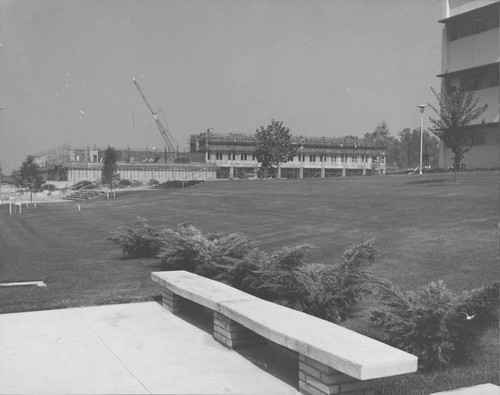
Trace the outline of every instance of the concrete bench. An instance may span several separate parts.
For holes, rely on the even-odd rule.
[[[314,395],[329,394],[374,394],[372,379],[414,372],[417,370],[417,357],[327,321],[253,296],[222,283],[183,271],[172,271],[168,272],[152,272],[152,279],[163,287],[163,306],[175,313],[191,311],[200,305],[214,311],[214,338],[228,348],[246,347],[262,344],[266,339],[298,353],[299,357],[299,388],[302,393]]]

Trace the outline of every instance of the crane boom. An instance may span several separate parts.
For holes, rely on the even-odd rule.
[[[160,111],[155,112],[147,99],[142,89],[134,77],[133,81],[138,91],[151,113],[165,142],[170,152],[175,152],[177,147],[177,143],[166,127],[162,123],[156,114]]]

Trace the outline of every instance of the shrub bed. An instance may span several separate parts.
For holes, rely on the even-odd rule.
[[[167,270],[185,270],[226,283],[246,292],[336,323],[346,320],[351,316],[362,297],[369,294],[381,305],[370,313],[370,322],[379,330],[378,337],[383,341],[417,356],[421,370],[433,370],[460,363],[469,358],[473,349],[484,330],[498,320],[499,283],[457,294],[448,289],[442,281],[434,282],[416,291],[403,290],[388,281],[377,278],[369,271],[370,264],[374,262],[376,252],[372,240],[350,246],[341,256],[330,263],[306,263],[307,252],[314,246],[306,244],[287,247],[271,253],[257,249],[246,236],[240,233],[205,233],[191,224],[181,224],[172,229],[162,226],[150,227],[145,219],[138,218],[138,229],[124,228],[108,239],[120,246],[123,253],[131,257],[158,257]]]
[[[431,283],[417,291],[403,290],[389,282],[383,282],[379,284],[378,290],[381,296],[382,306],[371,313],[371,321],[382,330],[382,340],[392,345],[415,355],[419,358],[419,366],[424,370],[428,370],[446,367],[452,364],[458,364],[467,361],[484,330],[490,326],[492,322],[498,322],[498,309],[499,287],[498,283],[491,285],[456,294],[446,287],[443,281]]]

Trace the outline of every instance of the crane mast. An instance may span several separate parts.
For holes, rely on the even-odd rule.
[[[156,114],[161,110],[155,112],[146,97],[142,89],[134,77],[133,81],[138,91],[151,113],[164,140],[166,144],[169,151],[172,152],[176,152],[177,145],[173,137],[168,130],[162,123]]]

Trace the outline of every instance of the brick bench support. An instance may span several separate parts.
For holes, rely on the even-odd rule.
[[[214,339],[229,349],[233,349],[256,346],[265,344],[266,340],[252,331],[236,322],[217,312],[213,312],[214,316],[213,326],[214,330],[213,335]]]
[[[375,380],[367,380],[363,381],[357,380],[315,360],[299,353],[299,388],[300,392],[306,395],[327,395],[334,394],[367,395],[374,395],[375,391],[373,387]]]
[[[190,312],[200,309],[200,305],[193,302],[178,295],[167,289],[162,291],[162,306],[167,309],[171,312],[175,314]]]

